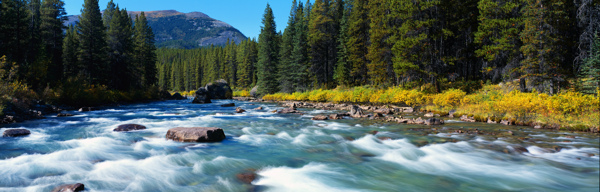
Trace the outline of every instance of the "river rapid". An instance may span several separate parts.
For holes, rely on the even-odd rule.
[[[433,126],[400,124],[362,119],[350,119],[322,121],[310,120],[314,115],[340,112],[311,109],[299,109],[306,114],[276,114],[269,111],[283,108],[273,103],[256,103],[228,100],[214,100],[212,104],[191,104],[191,100],[158,102],[110,107],[90,112],[69,111],[74,117],[54,117],[17,124],[1,125],[0,132],[14,128],[24,128],[32,131],[30,136],[15,138],[0,138],[0,191],[49,191],[61,184],[84,183],[87,191],[320,191],[328,192],[345,191],[600,191],[599,135],[539,130],[524,127],[477,123],[469,123],[448,119],[445,125]],[[181,143],[164,139],[166,132],[174,127],[219,127],[224,129],[227,139],[218,143]],[[452,132],[446,130],[475,129],[482,131],[496,131],[500,133],[511,131],[514,135],[485,136]],[[118,125],[130,123],[145,125],[148,129],[126,133],[113,131]],[[250,185],[237,179],[236,174],[254,172],[258,176]],[[234,115],[235,107],[221,107],[219,105],[233,102],[248,112]],[[265,110],[253,110],[261,105]]]

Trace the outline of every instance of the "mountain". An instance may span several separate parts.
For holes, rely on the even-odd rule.
[[[228,39],[238,43],[248,38],[238,30],[225,22],[214,19],[203,13],[199,12],[183,13],[173,10],[163,10],[161,11],[151,11],[145,12],[149,24],[152,28],[155,35],[156,43],[157,47],[182,48],[188,49],[212,45],[225,45]],[[79,15],[70,15],[64,25],[77,24]],[[127,11],[134,19],[141,11]]]

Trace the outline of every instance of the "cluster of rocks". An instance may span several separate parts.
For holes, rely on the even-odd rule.
[[[225,80],[221,79],[216,81],[212,83],[208,83],[205,87],[201,87],[196,91],[194,99],[192,102],[198,104],[211,103],[211,99],[232,99],[233,93],[233,91]]]

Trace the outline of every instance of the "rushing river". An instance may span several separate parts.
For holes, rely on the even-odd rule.
[[[449,120],[441,126],[408,125],[367,120],[351,119],[320,121],[312,121],[311,117],[318,114],[329,114],[333,111],[301,109],[306,114],[275,114],[268,111],[283,108],[273,104],[221,100],[211,104],[191,104],[189,100],[159,102],[121,106],[83,113],[72,111],[73,117],[54,117],[17,124],[1,125],[0,132],[13,128],[25,128],[31,130],[31,135],[17,138],[0,138],[0,191],[49,191],[61,184],[84,183],[87,191],[309,191],[554,191],[599,191],[600,185],[599,141],[597,135],[537,130],[529,128],[464,122]],[[167,130],[175,127],[219,127],[225,130],[227,139],[219,143],[180,143],[164,139]],[[441,130],[476,129],[483,131],[513,132],[515,136],[480,136]],[[145,125],[148,129],[126,133],[113,131],[118,125],[130,123]],[[242,183],[235,175],[254,171],[259,176],[250,184]],[[234,115],[235,107],[219,107],[222,104],[232,102],[249,112]],[[252,110],[262,105],[265,110]]]

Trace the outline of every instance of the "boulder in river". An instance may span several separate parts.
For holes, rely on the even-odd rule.
[[[3,137],[14,137],[25,136],[31,134],[29,130],[25,129],[7,129],[9,130],[5,130],[3,134]]]
[[[146,127],[142,125],[134,124],[123,124],[125,125],[120,125],[112,131],[119,132],[126,132],[130,131],[141,130],[146,129]]]
[[[324,115],[319,115],[315,116],[312,118],[310,119],[313,120],[328,120],[328,117]]]
[[[350,116],[357,118],[359,118],[365,115],[363,111],[360,107],[356,105],[352,105],[351,107],[350,105]]]
[[[435,118],[432,118],[425,120],[424,124],[427,125],[440,125],[444,124],[444,120]]]
[[[343,119],[343,116],[340,114],[330,114],[328,118],[334,120]]]
[[[259,85],[255,86],[251,89],[250,94],[250,96],[255,97],[255,98],[258,97],[258,86]]]
[[[205,87],[205,88],[208,92],[210,99],[232,99],[233,94],[232,90],[228,84],[223,78],[212,83],[208,83]]]
[[[223,129],[214,127],[192,127],[188,128],[180,127],[169,129],[166,135],[166,138],[172,140],[182,142],[218,142],[224,140],[226,137],[224,133]]]
[[[236,175],[237,179],[241,181],[241,182],[246,184],[250,184],[255,180],[257,176],[256,173],[252,172],[249,172],[245,173],[241,173]]]
[[[177,92],[175,93],[171,96],[170,95],[170,100],[185,100],[186,98],[179,93]]]
[[[423,116],[426,117],[430,118],[435,116],[435,114],[431,112],[429,113],[427,113]]]
[[[265,108],[262,107],[258,107],[253,110],[263,110]]]
[[[67,113],[59,113],[58,112],[57,117],[70,117],[75,115],[68,113]]]
[[[210,97],[207,90],[203,87],[200,87],[195,93],[195,97],[192,103],[200,104],[211,103]]]
[[[220,105],[222,107],[234,107],[235,105],[235,103],[229,103]]]
[[[381,108],[374,111],[375,113],[379,113],[387,115],[392,114],[393,114],[393,112],[390,108],[386,107],[382,108]]]
[[[461,122],[462,121],[469,122],[476,122],[475,118],[473,117],[469,117],[466,115],[464,115],[460,117]]]
[[[276,112],[281,114],[296,113],[300,113],[296,110],[291,108],[286,108],[282,109]]]
[[[242,113],[247,111],[241,108],[242,107],[237,107],[236,109],[236,113]]]
[[[52,192],[77,192],[82,191],[85,189],[84,184],[78,183],[74,184],[68,184],[59,186],[53,189]]]

